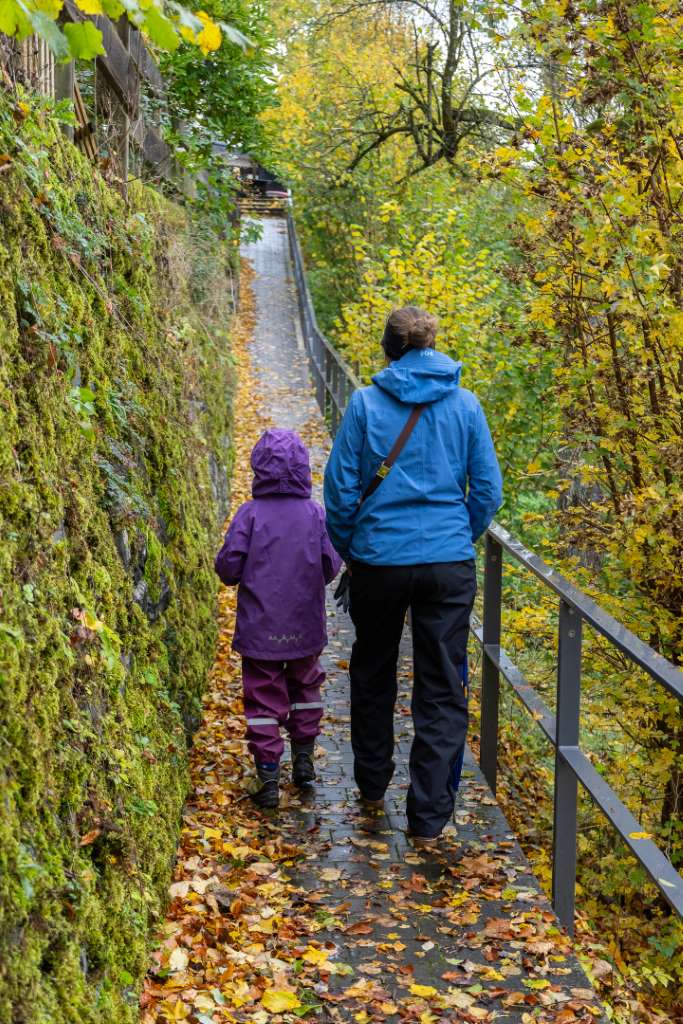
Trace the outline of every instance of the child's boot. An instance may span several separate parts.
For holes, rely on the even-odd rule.
[[[270,764],[265,765],[256,763],[256,768],[259,781],[261,785],[259,789],[251,795],[252,801],[259,807],[267,809],[279,807],[279,778],[280,772],[278,763],[274,765]]]
[[[314,740],[307,743],[292,743],[291,747],[292,757],[292,780],[297,787],[305,787],[313,784],[315,780],[315,771],[313,758],[314,752]]]

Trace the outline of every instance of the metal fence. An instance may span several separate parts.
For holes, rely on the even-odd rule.
[[[358,377],[320,331],[306,281],[302,257],[292,213],[288,211],[287,216],[288,236],[301,317],[301,324],[307,353],[315,386],[318,405],[329,423],[332,436],[336,434],[349,398],[355,389],[361,386]]]
[[[683,704],[683,672],[642,641],[495,522],[486,533],[482,623],[472,626],[472,632],[482,649],[481,724],[480,766],[494,794],[496,789],[498,759],[500,678],[504,678],[555,749],[555,765],[552,898],[556,913],[569,932],[573,934],[575,904],[578,783],[580,783],[646,871],[673,911],[683,920],[683,879],[653,840],[645,837],[642,827],[579,746],[582,645],[582,629],[585,622]],[[504,554],[530,571],[559,598],[556,716],[501,647],[502,578]],[[317,400],[335,435],[349,397],[360,382],[318,329],[306,280],[292,212],[287,217],[290,244],[305,344],[316,388]]]

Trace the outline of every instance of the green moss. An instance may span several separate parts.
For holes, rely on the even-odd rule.
[[[212,562],[224,505],[229,449],[232,372],[227,331],[227,251],[217,237],[201,237],[180,208],[136,185],[126,205],[61,135],[47,113],[37,108],[18,123],[7,100],[0,98],[0,151],[13,157],[12,169],[0,178],[0,604],[0,1020],[4,1024],[122,1024],[136,1020],[136,986],[145,969],[151,933],[158,922],[175,850],[180,811],[187,786],[187,737],[195,722],[215,639],[215,585]]]

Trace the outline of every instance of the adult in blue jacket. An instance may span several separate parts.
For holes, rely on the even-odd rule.
[[[406,613],[411,608],[414,663],[412,710],[415,732],[411,753],[407,814],[411,836],[424,843],[435,842],[453,811],[452,769],[464,746],[468,723],[467,702],[462,683],[470,616],[476,589],[474,542],[486,529],[502,501],[501,475],[486,418],[475,395],[459,385],[461,365],[435,349],[437,318],[411,305],[389,315],[382,342],[389,365],[373,377],[373,383],[353,394],[336,438],[325,474],[325,502],[329,537],[350,568],[350,610],[356,633],[350,665],[351,693],[351,725],[355,778],[364,801],[380,804],[393,774],[393,716],[396,699],[398,651]],[[425,407],[397,461],[371,496],[360,501],[417,404]]]

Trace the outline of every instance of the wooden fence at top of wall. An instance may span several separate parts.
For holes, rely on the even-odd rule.
[[[162,76],[140,33],[123,17],[115,24],[106,17],[84,15],[71,0],[66,0],[62,15],[65,22],[91,21],[102,31],[105,54],[96,58],[94,110],[88,111],[80,90],[74,63],[57,64],[46,43],[37,36],[32,36],[18,44],[0,36],[0,65],[4,65],[5,73],[44,95],[73,102],[76,122],[69,134],[77,146],[95,163],[99,163],[111,181],[125,194],[130,168],[131,146],[139,163],[144,166],[146,178],[171,180],[183,191],[192,188],[174,162],[171,149],[164,141],[156,124],[146,115],[140,100],[143,88],[163,107],[165,100],[165,89]]]
[[[55,62],[47,43],[42,39],[36,36],[31,36],[18,44],[18,56],[25,76],[41,94],[55,96]]]

